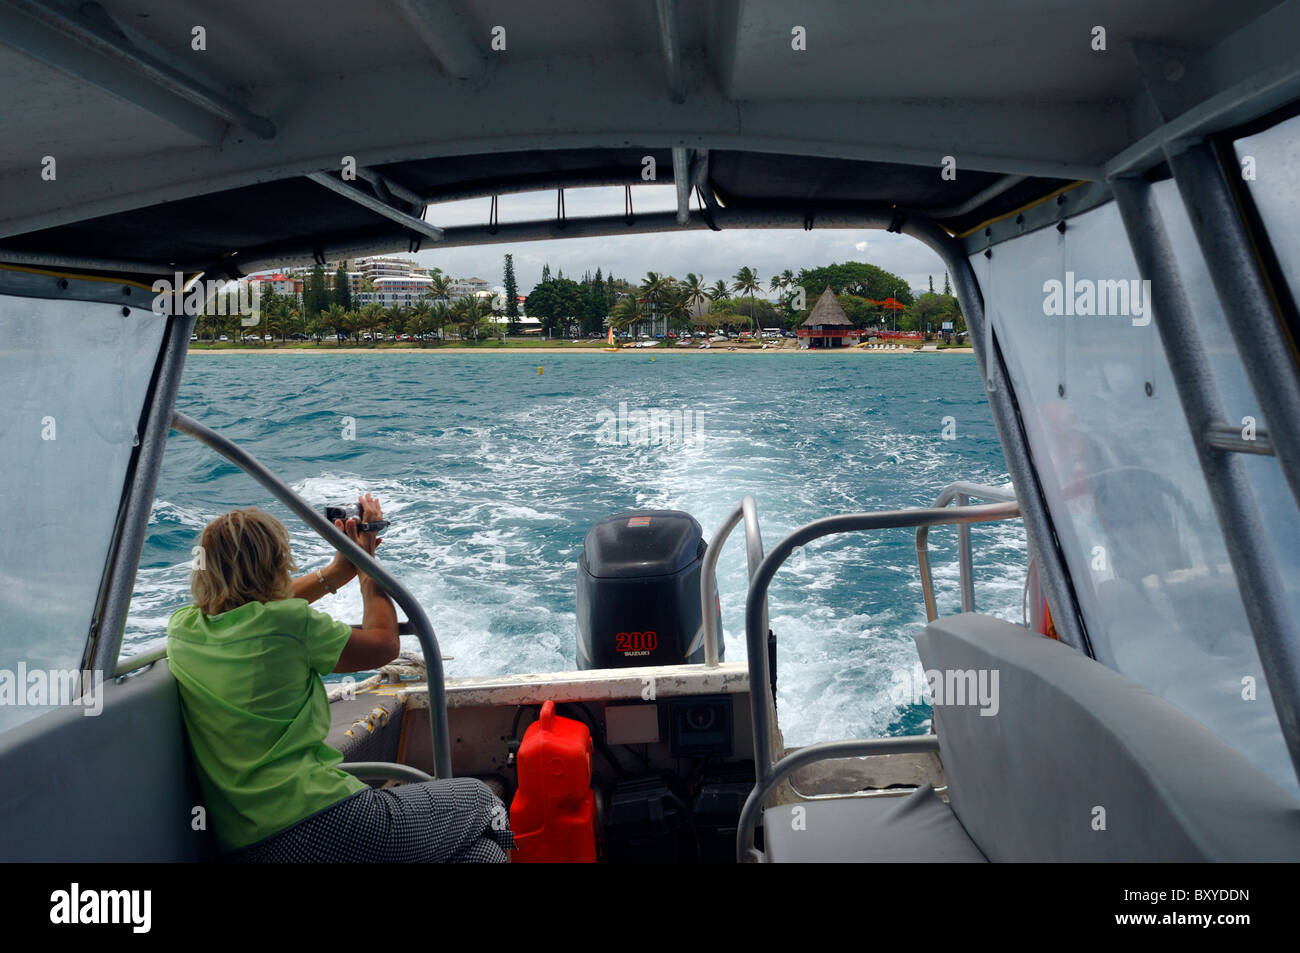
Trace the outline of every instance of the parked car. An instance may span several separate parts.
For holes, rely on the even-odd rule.
[[[226,342],[230,341],[227,335],[224,334],[219,336],[219,341]]]

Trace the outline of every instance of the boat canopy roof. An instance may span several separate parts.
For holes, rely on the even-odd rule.
[[[0,195],[0,258],[18,263],[67,256],[118,264],[106,270],[194,269],[236,275],[282,263],[400,249],[582,234],[575,220],[441,229],[428,205],[450,200],[546,189],[676,182],[680,209],[665,220],[625,209],[625,229],[761,225],[764,213],[814,226],[827,211],[884,206],[921,211],[958,236],[1072,185],[1158,166],[1169,139],[1204,135],[1249,121],[1296,98],[1300,3],[1274,0],[1102,0],[1065,4],[1010,0],[991,5],[945,0],[916,4],[718,0],[609,3],[439,0],[281,0],[61,2],[57,0],[10,0],[0,6]]]

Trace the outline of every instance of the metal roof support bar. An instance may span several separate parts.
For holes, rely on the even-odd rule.
[[[310,173],[307,177],[313,181],[360,205],[373,211],[423,236],[437,240],[442,240],[443,230],[393,207],[328,173]]]
[[[475,39],[469,14],[452,0],[392,0],[393,4],[410,25],[413,31],[432,53],[439,66],[450,76],[460,79],[479,79],[486,73],[488,64],[485,52]]]
[[[139,559],[147,534],[157,481],[171,425],[175,402],[196,317],[189,315],[178,315],[168,320],[165,342],[155,372],[156,383],[149,389],[152,397],[145,415],[134,459],[127,475],[128,488],[116,530],[111,559],[104,578],[102,600],[92,628],[88,663],[91,670],[102,671],[106,678],[115,676],[122,638],[133,593]]]
[[[1297,369],[1295,343],[1286,331],[1276,296],[1288,294],[1284,287],[1271,287],[1223,170],[1210,145],[1203,142],[1178,155],[1170,155],[1169,162],[1231,332],[1260,407],[1266,409],[1274,453],[1295,498],[1300,505],[1300,415],[1293,411],[1300,406],[1300,374]],[[1273,407],[1285,410],[1272,414]]]
[[[675,103],[683,103],[685,99],[685,83],[678,23],[678,12],[679,0],[656,0],[656,9],[665,73],[671,101]]]
[[[83,4],[79,12],[64,11],[39,0],[0,0],[0,37],[6,43],[78,79],[135,103],[174,125],[209,142],[221,142],[226,121],[247,129],[260,139],[269,140],[276,136],[276,127],[269,119],[255,114],[224,92],[207,88],[188,75],[133,44],[98,3]],[[86,57],[86,47],[99,56]]]
[[[677,204],[676,219],[679,225],[687,225],[690,221],[690,198],[692,186],[692,172],[693,158],[692,151],[684,147],[673,147],[671,151]]]
[[[425,200],[412,190],[394,181],[376,170],[369,168],[357,168],[357,176],[370,183],[383,198],[388,199],[395,197],[422,211],[427,204]]]
[[[0,250],[0,261],[7,264],[80,270],[106,271],[112,273],[128,273],[161,276],[174,274],[176,268],[171,264],[65,255],[41,252],[27,252],[4,248]],[[197,269],[184,269],[190,272]]]
[[[176,412],[172,419],[172,427],[194,438],[229,460],[259,483],[362,572],[371,577],[406,613],[420,642],[425,662],[435,771],[438,778],[451,778],[450,742],[446,706],[445,677],[436,635],[422,607],[396,579],[367,553],[314,509],[250,454],[225,437],[182,413]]]
[[[1142,277],[1150,281],[1155,322],[1191,433],[1232,565],[1243,604],[1294,767],[1300,776],[1300,639],[1275,562],[1264,549],[1266,537],[1261,516],[1241,455],[1219,451],[1204,438],[1208,428],[1227,418],[1202,338],[1189,302],[1149,183],[1131,179],[1116,179],[1111,185]]]
[[[1004,193],[1030,177],[1022,175],[1008,175],[1000,178],[962,203],[939,208],[926,208],[918,210],[936,220],[941,220],[963,216],[980,207],[988,201]]]

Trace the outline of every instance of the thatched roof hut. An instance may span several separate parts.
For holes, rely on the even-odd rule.
[[[807,328],[829,328],[852,327],[852,322],[846,314],[828,285],[815,304],[808,316],[800,326]]]

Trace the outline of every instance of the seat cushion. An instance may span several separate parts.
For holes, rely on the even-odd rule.
[[[1010,623],[986,616],[964,614],[932,621],[916,639],[924,669],[958,688],[934,704],[934,718],[954,813],[986,856],[994,862],[1089,861],[1300,861],[1300,804],[1215,734],[1170,704],[1075,650]],[[992,689],[988,701],[960,688],[962,681]]]
[[[986,862],[986,858],[970,838],[948,806],[936,794],[929,783],[904,796],[850,797],[819,799],[765,809],[763,822],[765,853],[769,862]]]

